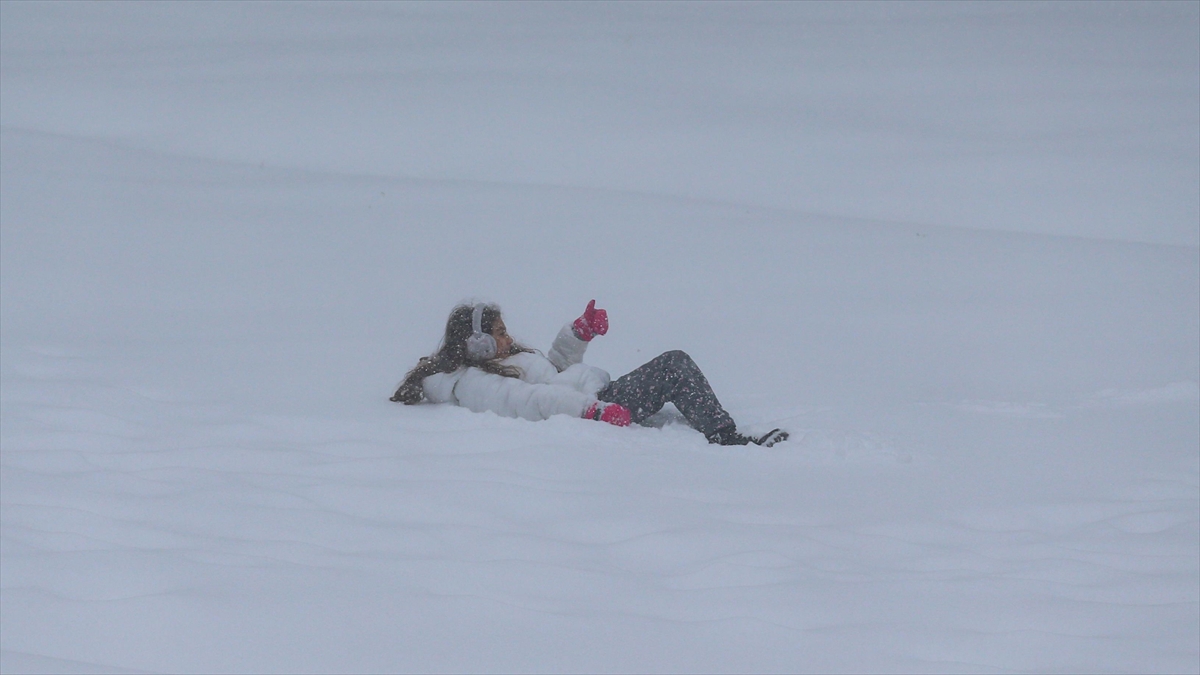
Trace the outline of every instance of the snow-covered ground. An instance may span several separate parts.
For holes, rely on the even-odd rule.
[[[9,672],[787,671],[792,672],[1200,672],[1200,4],[197,4],[1,3],[0,23],[0,671]],[[714,448],[667,412],[652,427],[625,429],[565,417],[534,423],[437,406],[403,407],[385,400],[405,370],[436,346],[448,308],[465,297],[499,301],[516,337],[539,349],[593,297],[611,313],[612,331],[592,344],[587,361],[619,375],[669,348],[691,352],[743,427],[789,427],[794,438],[773,448]]]

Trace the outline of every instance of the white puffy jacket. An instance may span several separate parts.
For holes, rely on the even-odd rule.
[[[503,365],[516,367],[521,373],[520,379],[493,374],[474,367],[463,367],[453,372],[430,375],[423,380],[422,385],[427,400],[437,403],[455,403],[476,412],[491,411],[503,416],[539,421],[556,414],[566,414],[579,417],[597,400],[596,394],[611,382],[607,371],[581,363],[588,344],[575,336],[570,323],[560,330],[547,356],[536,353],[519,353],[500,361]]]

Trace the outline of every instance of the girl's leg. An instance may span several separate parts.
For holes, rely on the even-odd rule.
[[[704,375],[689,355],[682,351],[677,350],[667,352],[612,382],[597,394],[601,401],[617,403],[630,410],[633,423],[639,423],[659,411],[669,401],[684,415],[692,427],[711,439],[719,431],[732,431],[735,427],[734,421],[721,405]]]

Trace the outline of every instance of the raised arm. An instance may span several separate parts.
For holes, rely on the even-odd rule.
[[[556,337],[547,357],[560,373],[570,366],[581,363],[589,342],[597,335],[607,334],[609,324],[606,310],[596,308],[594,298],[589,303],[583,314],[578,318],[561,329]]]

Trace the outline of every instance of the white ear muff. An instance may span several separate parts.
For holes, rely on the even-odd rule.
[[[485,305],[481,303],[475,305],[472,316],[472,325],[473,333],[466,341],[467,354],[470,359],[476,361],[485,361],[494,358],[497,353],[497,345],[493,336],[482,332],[482,316]]]

